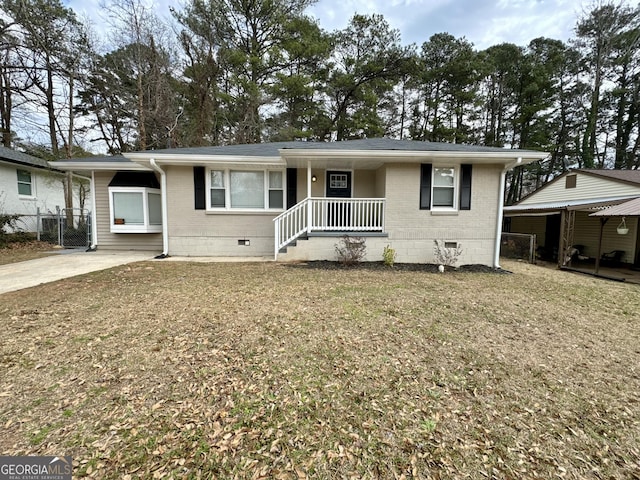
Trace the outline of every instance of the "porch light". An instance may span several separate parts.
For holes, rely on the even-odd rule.
[[[620,223],[617,227],[617,233],[621,235],[624,235],[628,233],[629,229],[626,225],[625,218],[626,217],[622,217],[622,219]]]
[[[315,175],[314,174],[311,178],[312,182],[317,182],[317,176]]]

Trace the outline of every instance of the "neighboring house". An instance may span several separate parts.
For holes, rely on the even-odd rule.
[[[66,172],[52,167],[47,161],[15,150],[0,146],[0,213],[22,216],[18,226],[24,231],[35,231],[35,217],[39,209],[42,214],[55,213],[58,208],[65,209],[64,182]],[[80,198],[79,182],[83,181],[88,189],[88,179],[74,175],[74,179],[77,180],[74,191],[74,206],[78,207]]]
[[[576,169],[561,175],[523,199],[515,205],[504,208],[505,230],[516,233],[536,233],[540,253],[543,258],[557,262],[561,266],[568,265],[577,253],[582,260],[600,258],[599,253],[617,252],[615,257],[616,263],[640,265],[640,235],[637,216],[623,217],[598,217],[589,215],[606,207],[622,204],[640,196],[640,170],[608,170]],[[628,231],[617,230],[623,218]]]
[[[280,260],[335,260],[335,244],[343,234],[366,237],[367,261],[380,261],[386,244],[397,250],[397,262],[433,262],[434,240],[447,241],[447,247],[462,247],[459,264],[481,264],[498,266],[504,180],[505,172],[512,167],[542,159],[546,154],[538,152],[449,144],[383,139],[369,139],[329,143],[293,142],[173,149],[127,153],[123,156],[88,158],[55,163],[63,169],[91,171],[95,226],[92,230],[94,246],[103,249],[138,249],[162,251],[163,255],[200,256],[274,256]]]

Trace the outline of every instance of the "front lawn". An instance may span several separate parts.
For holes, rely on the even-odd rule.
[[[165,261],[138,263],[0,296],[0,320],[4,337],[0,345],[0,455],[73,455],[75,478],[384,478],[640,478],[640,287],[507,261],[502,265],[515,274],[448,272],[444,274],[392,270],[322,269],[276,264],[198,264]]]

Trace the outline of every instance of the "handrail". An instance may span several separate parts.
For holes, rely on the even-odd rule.
[[[386,198],[339,198],[327,197],[317,198],[307,197],[301,202],[274,218],[275,230],[275,259],[280,250],[298,238],[313,231],[354,232],[384,232]]]
[[[277,259],[278,252],[284,247],[307,232],[308,227],[307,214],[308,208],[306,208],[310,198],[306,199],[274,218],[275,230],[275,258]]]

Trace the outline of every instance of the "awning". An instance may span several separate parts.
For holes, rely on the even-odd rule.
[[[589,199],[569,200],[530,204],[521,204],[504,207],[504,215],[509,216],[533,214],[553,214],[560,213],[561,210],[578,210],[582,211],[597,210],[601,209],[622,203],[631,199],[635,199],[636,196],[628,196],[606,197]]]
[[[606,217],[621,216],[640,216],[640,197],[609,207],[594,213],[590,214],[590,216]]]

